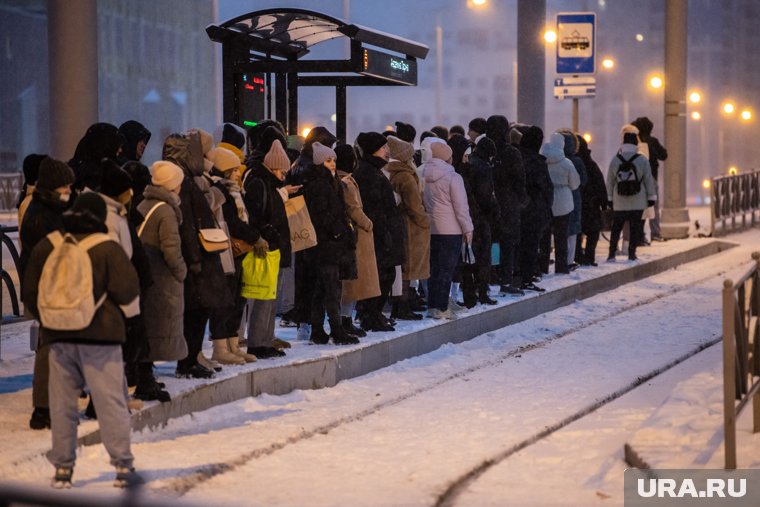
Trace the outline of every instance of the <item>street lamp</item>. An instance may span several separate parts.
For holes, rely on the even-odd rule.
[[[544,34],[544,40],[548,43],[552,43],[556,42],[557,38],[557,32],[551,29],[547,29]]]
[[[704,179],[702,182],[702,187],[705,189],[709,189],[711,186],[711,180],[709,179]]]
[[[697,111],[693,111],[691,114],[691,118],[696,121],[702,120],[701,119],[701,113]]]
[[[602,60],[602,67],[605,69],[609,70],[613,69],[615,65],[615,61],[611,57],[607,57]]]
[[[591,143],[592,139],[592,135],[591,134],[587,132],[582,135],[583,139],[588,143]]]
[[[309,133],[310,133],[311,129],[310,127],[304,127],[301,133],[304,138],[308,137]]]
[[[729,102],[725,102],[722,106],[722,109],[725,114],[730,115],[734,113],[735,111],[735,106],[732,102],[728,101]]]
[[[750,110],[748,109],[746,109],[741,112],[740,116],[743,121],[747,121],[751,120],[752,116],[752,114]]]
[[[734,175],[738,174],[738,168],[735,166],[731,166],[730,168],[729,166],[728,173],[730,175]]]
[[[643,42],[644,40],[644,38],[643,34],[638,33],[637,35],[636,33],[635,40],[638,42]]]
[[[468,0],[467,3],[468,8],[473,9],[481,8],[485,6],[487,2],[487,0]]]
[[[696,104],[700,102],[702,98],[700,93],[697,91],[692,91],[689,96],[689,100],[691,103]]]
[[[655,88],[653,89],[658,89],[662,88],[663,84],[663,79],[659,75],[655,75],[650,78],[649,83],[650,87]]]

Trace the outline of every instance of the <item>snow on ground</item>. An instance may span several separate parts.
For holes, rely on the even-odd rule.
[[[430,505],[452,481],[489,458],[503,458],[453,500],[453,505],[622,505],[622,443],[664,398],[679,371],[687,372],[711,362],[714,348],[572,423],[573,419],[632,387],[639,380],[711,342],[720,334],[720,289],[722,280],[747,268],[750,250],[760,248],[760,232],[752,231],[731,237],[742,246],[457,345],[447,345],[434,352],[320,391],[297,391],[285,396],[258,396],[171,421],[161,430],[133,435],[137,466],[148,477],[150,490],[171,496],[180,495],[209,504],[272,505]],[[13,409],[0,411],[0,473],[4,478],[45,485],[51,468],[41,453],[49,447],[49,434],[27,430],[32,355],[24,348],[27,323],[3,327],[3,360],[0,364],[0,404]],[[111,470],[102,445],[80,449],[75,478],[78,489],[110,491]],[[578,270],[569,278],[546,277],[544,285],[551,289],[627,266],[603,264],[596,270]],[[685,249],[692,240],[658,244],[641,251],[643,261]],[[295,343],[288,360],[335,353],[336,348]],[[535,439],[546,427],[561,427],[556,433],[513,454],[509,450]],[[195,383],[166,378],[173,393]],[[427,321],[400,325],[398,333],[431,324]],[[374,336],[364,342],[380,341],[388,336]],[[226,376],[242,370],[226,368]],[[161,372],[172,373],[169,364]]]

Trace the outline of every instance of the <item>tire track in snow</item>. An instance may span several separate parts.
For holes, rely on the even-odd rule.
[[[156,488],[157,491],[182,496],[204,482],[243,466],[256,459],[274,454],[278,451],[318,435],[325,435],[336,429],[365,419],[387,408],[392,407],[421,394],[431,391],[454,380],[461,379],[479,371],[500,365],[505,360],[545,347],[558,340],[637,308],[648,305],[720,276],[748,263],[742,260],[728,267],[723,266],[718,270],[706,276],[662,291],[633,303],[621,303],[621,307],[578,325],[572,326],[551,334],[541,341],[516,347],[507,352],[454,373],[440,379],[351,415],[345,416],[270,445],[251,450],[223,463],[214,463],[197,467],[195,472],[182,477],[168,480],[166,485]],[[454,480],[436,500],[436,507],[451,506],[461,492],[488,469],[515,453],[621,396],[638,386],[717,342],[719,338],[685,355],[614,393],[553,425],[520,443],[485,460],[474,469]]]

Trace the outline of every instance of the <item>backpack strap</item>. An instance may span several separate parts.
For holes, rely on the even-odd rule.
[[[141,237],[142,232],[150,217],[157,208],[166,203],[162,202],[164,201],[160,201],[154,205],[148,212],[145,217],[138,231],[137,232],[137,237]]]
[[[55,248],[59,246],[63,243],[63,235],[59,232],[61,231],[56,231],[52,232],[47,235],[47,238],[51,243],[54,249]]]

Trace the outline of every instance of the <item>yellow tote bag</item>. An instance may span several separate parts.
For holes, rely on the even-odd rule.
[[[277,291],[277,286],[280,258],[280,249],[268,252],[265,258],[255,256],[253,252],[249,252],[244,258],[242,262],[242,281],[241,296],[247,299],[268,300],[276,299]]]

